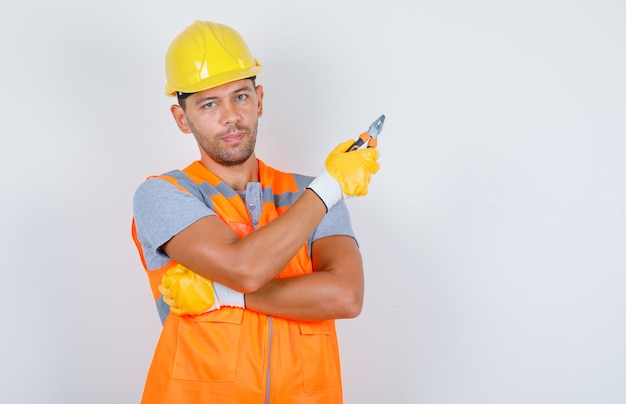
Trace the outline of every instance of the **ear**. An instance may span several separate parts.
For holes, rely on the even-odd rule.
[[[178,127],[182,132],[188,134],[192,132],[187,122],[186,116],[184,110],[180,105],[175,104],[169,107],[173,117]]]
[[[263,98],[264,94],[262,85],[257,85],[256,88],[257,95],[258,101],[258,117],[261,117],[263,113]]]

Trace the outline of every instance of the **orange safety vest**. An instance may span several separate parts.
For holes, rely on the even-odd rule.
[[[287,320],[244,309],[225,307],[218,310],[194,316],[167,315],[148,374],[141,404],[174,403],[186,404],[205,403],[335,404],[343,402],[338,344],[334,320],[311,322]],[[168,180],[182,190],[202,197],[207,205],[241,238],[255,230],[243,200],[233,191],[228,198],[220,191],[226,184],[196,161],[185,169],[159,177]],[[264,204],[258,226],[263,226],[283,213],[289,206],[283,205],[286,195],[298,194],[303,191],[292,174],[277,171],[258,160],[260,180],[264,190]],[[313,269],[307,246],[304,244],[278,277],[288,277],[311,273]],[[155,300],[161,296],[158,288],[164,273],[176,263],[172,260],[157,270],[148,270],[133,222],[133,236],[148,276]]]

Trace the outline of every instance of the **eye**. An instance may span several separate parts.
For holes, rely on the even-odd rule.
[[[205,104],[204,103],[203,108],[208,109],[214,108],[216,105],[216,103],[214,102],[209,102]]]
[[[248,95],[246,94],[239,94],[237,95],[236,95],[235,99],[238,101],[243,101],[247,99],[248,97]]]

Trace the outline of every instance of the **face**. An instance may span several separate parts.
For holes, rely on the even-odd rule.
[[[252,156],[255,147],[258,123],[258,119],[262,114],[262,105],[263,91],[261,86],[254,87],[253,81],[249,79],[244,79],[219,86],[214,88],[190,95],[186,100],[185,109],[177,105],[172,106],[171,111],[180,129],[185,133],[193,133],[201,150],[202,155],[223,166],[233,166],[242,164]]]

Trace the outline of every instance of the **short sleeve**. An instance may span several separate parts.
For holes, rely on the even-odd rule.
[[[139,186],[135,193],[133,201],[133,215],[137,232],[137,236],[142,246],[148,269],[156,269],[165,264],[169,259],[159,249],[174,236],[201,218],[215,214],[215,212],[193,195],[178,188],[164,179],[152,178],[147,180]]]
[[[311,243],[316,240],[325,237],[337,235],[344,235],[352,237],[356,239],[351,223],[349,212],[344,201],[341,201],[333,206],[324,217],[311,236],[309,243],[309,251],[311,251]]]

